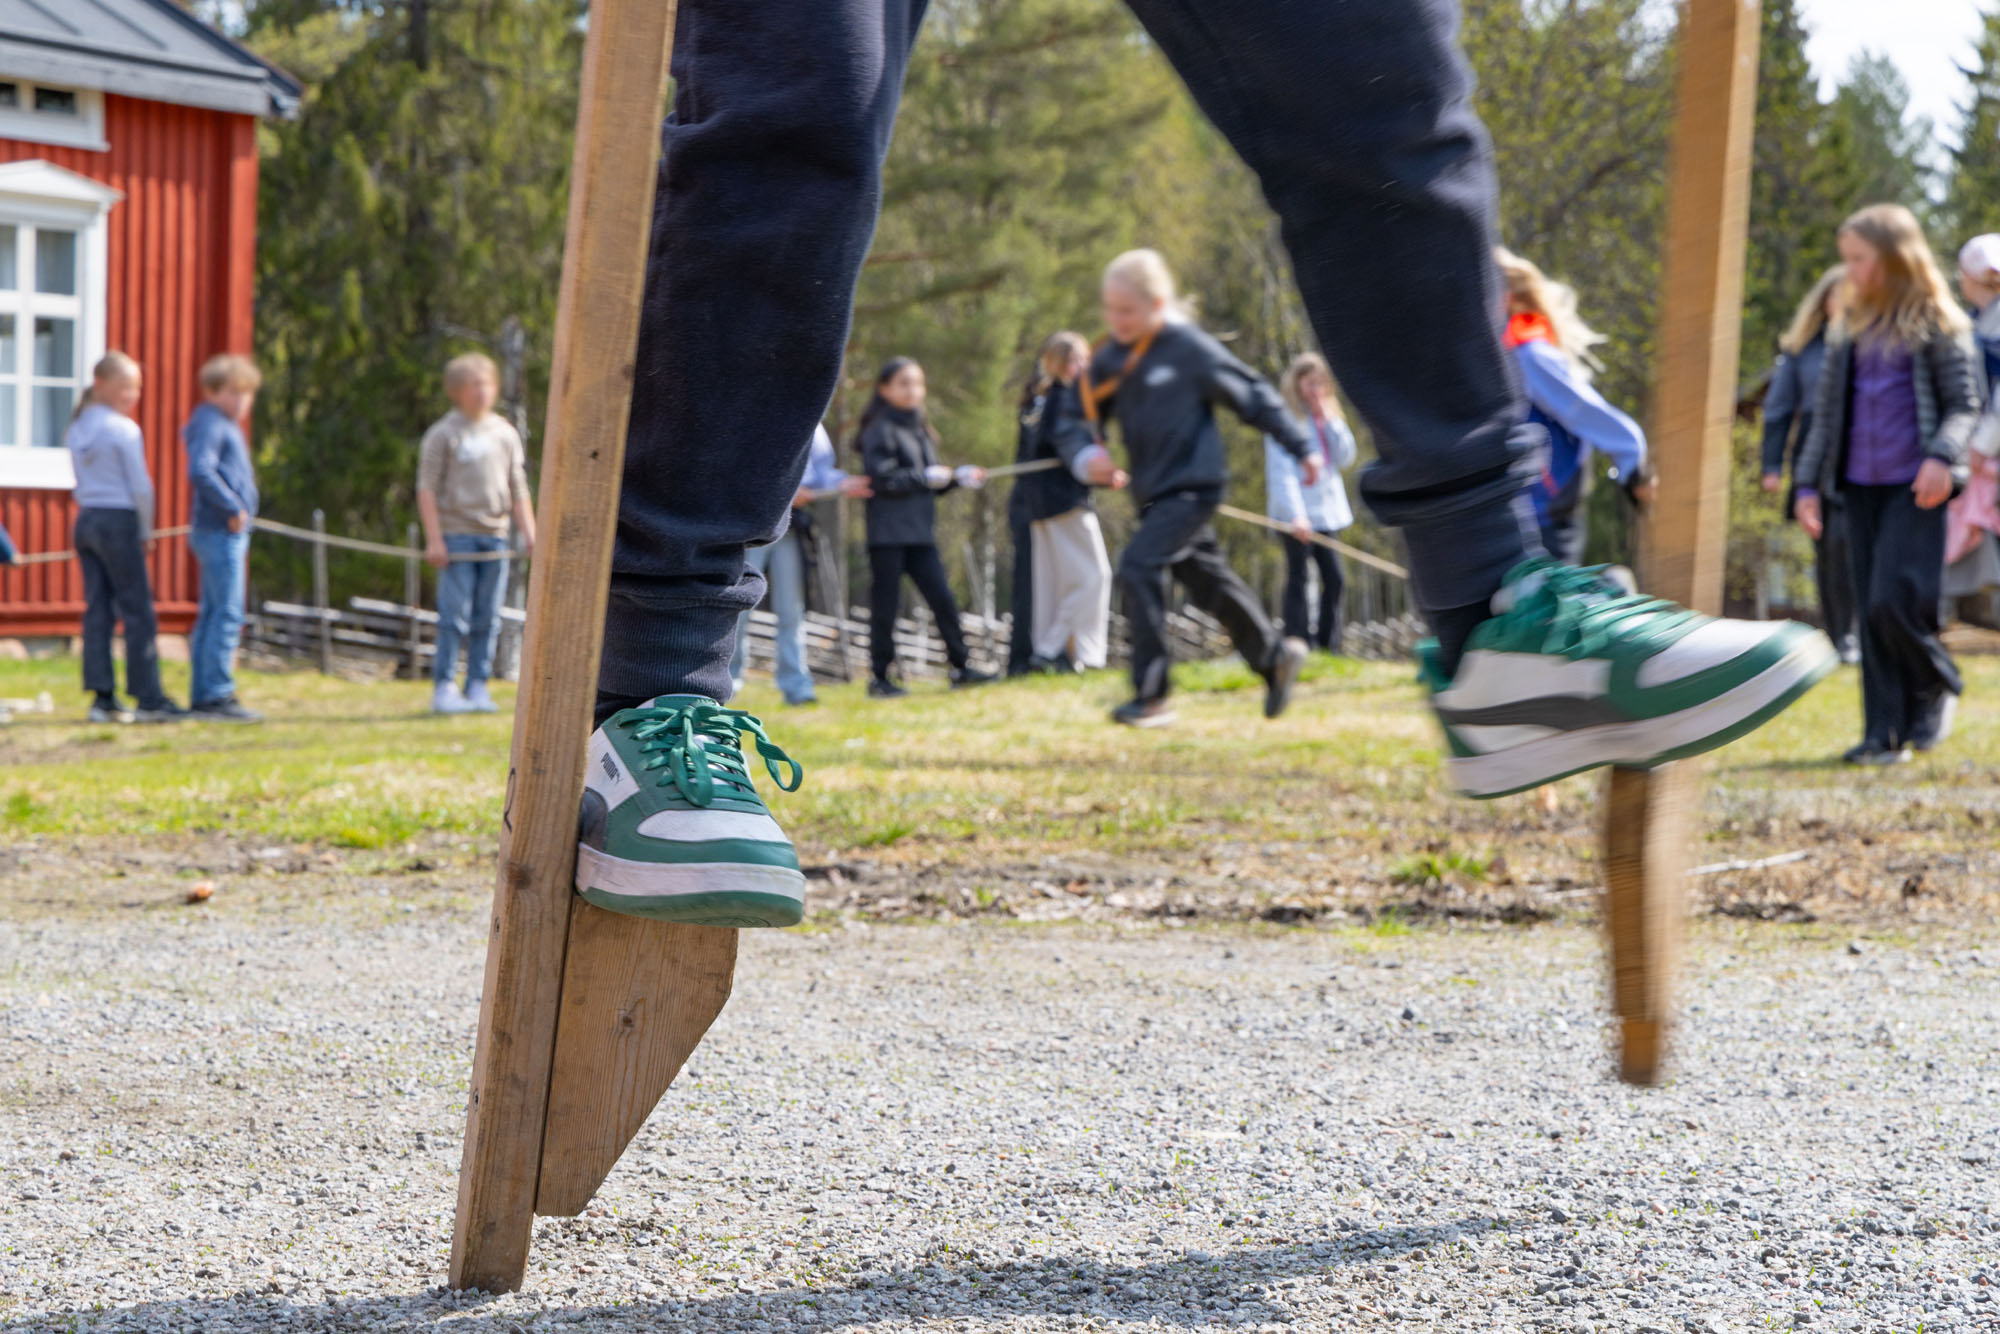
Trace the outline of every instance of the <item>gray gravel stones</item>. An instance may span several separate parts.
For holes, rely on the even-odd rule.
[[[0,922],[0,1330],[726,1330],[1383,1329],[1477,1331],[1989,1330],[2000,1327],[2000,1128],[1995,1055],[2000,949],[1964,934],[1869,945],[1776,929],[1696,931],[1676,1079],[1664,1090],[1631,1091],[1608,1078],[1599,942],[1575,928],[1372,933],[947,926],[746,934],[735,999],[588,1213],[539,1223],[528,1292],[495,1298],[442,1291],[484,922],[472,911],[389,912],[354,903],[297,917],[184,910]]]

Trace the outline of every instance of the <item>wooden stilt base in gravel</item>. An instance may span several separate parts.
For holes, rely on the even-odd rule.
[[[451,1286],[508,1292],[523,1281],[537,1204],[567,1215],[582,1209],[730,993],[734,931],[699,931],[616,917],[577,901],[573,888],[578,813],[602,636],[659,152],[658,137],[674,21],[672,0],[592,0],[587,33],[540,493],[541,539],[534,565],[487,963],[472,1078],[450,1270]]]
[[[1606,891],[1604,912],[1609,938],[1614,1010],[1620,1021],[1620,1076],[1629,1083],[1649,1086],[1661,1080],[1685,908],[1688,791],[1693,776],[1675,766],[1653,771],[1615,769],[1610,773],[1606,796],[1605,857]]]
[[[1734,408],[1759,27],[1758,0],[1687,0],[1682,9],[1676,120],[1670,178],[1653,448],[1660,500],[1642,530],[1639,574],[1645,590],[1712,614],[1720,611],[1726,535],[1730,434]],[[1699,785],[1686,762],[1647,772],[1613,770],[1607,788],[1605,918],[1610,939],[1614,1008],[1621,1021],[1621,1076],[1633,1083],[1652,1084],[1662,1077],[1684,907],[1686,858],[1693,839]]]

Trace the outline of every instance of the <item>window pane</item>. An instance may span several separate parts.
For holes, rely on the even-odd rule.
[[[38,112],[65,115],[76,115],[78,110],[76,93],[70,90],[36,87],[34,99],[34,109]]]
[[[15,439],[15,427],[17,407],[17,391],[13,384],[0,384],[0,446],[11,446],[17,443]]]
[[[0,292],[18,288],[18,281],[16,253],[18,229],[15,225],[0,225]]]
[[[17,84],[10,81],[0,82],[0,109],[16,109],[19,105],[19,90]]]
[[[16,317],[11,314],[0,314],[0,374],[12,374],[16,372]]]
[[[33,405],[32,445],[44,447],[60,447],[73,410],[76,390],[71,386],[37,386],[32,387]]]
[[[38,377],[68,379],[75,377],[75,321],[38,316],[34,321],[33,374]]]
[[[77,290],[77,234],[73,232],[41,229],[34,234],[36,290],[42,293],[61,295],[75,295]]]

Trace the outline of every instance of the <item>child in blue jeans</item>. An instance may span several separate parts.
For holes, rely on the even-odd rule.
[[[1482,797],[1532,787],[1597,764],[1649,764],[1716,746],[1773,716],[1831,667],[1833,650],[1817,632],[1789,623],[1716,623],[1557,565],[1540,552],[1528,489],[1540,475],[1545,433],[1527,424],[1518,381],[1500,337],[1492,156],[1458,47],[1455,0],[1129,0],[1133,11],[1209,117],[1255,171],[1276,214],[1321,348],[1379,449],[1359,488],[1380,520],[1406,535],[1414,594],[1437,636],[1423,667],[1459,788]],[[739,743],[746,729],[779,786],[796,786],[800,772],[750,717],[725,708],[736,618],[762,594],[744,553],[778,534],[840,370],[855,287],[881,199],[880,173],[923,0],[682,0],[674,60],[675,111],[665,130],[577,871],[579,892],[611,910],[683,921],[779,926],[800,920],[804,885],[791,846],[758,797]]]
[[[438,572],[439,624],[433,668],[433,712],[444,714],[496,711],[488,683],[506,589],[510,522],[522,538],[524,551],[533,549],[535,522],[521,438],[509,421],[494,411],[499,391],[497,366],[484,354],[470,353],[453,359],[445,368],[445,386],[454,408],[428,430],[421,445],[417,499],[426,538],[426,559]],[[465,683],[462,689],[454,682],[461,641],[465,651]]]
[[[193,498],[189,544],[200,570],[200,600],[197,618],[189,639],[192,716],[197,719],[242,723],[260,723],[262,716],[239,703],[232,670],[244,617],[247,556],[259,499],[252,462],[240,423],[247,418],[261,383],[261,373],[247,357],[223,354],[206,361],[199,375],[204,398],[182,431]]]

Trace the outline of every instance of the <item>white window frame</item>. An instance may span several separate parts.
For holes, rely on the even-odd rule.
[[[16,318],[17,376],[24,392],[31,376],[22,368],[32,363],[32,319],[39,313],[77,320],[74,374],[78,393],[88,386],[90,369],[105,353],[108,264],[108,214],[123,194],[89,178],[39,159],[0,165],[0,224],[77,232],[77,291],[75,296],[41,298],[32,292],[32,271],[18,272],[19,287],[0,293],[0,310]],[[68,450],[27,444],[32,424],[32,393],[17,393],[15,445],[0,447],[0,488],[73,489],[75,481]]]
[[[108,151],[109,143],[105,136],[105,107],[103,91],[30,81],[8,76],[0,76],[0,82],[14,83],[19,90],[20,104],[13,108],[0,108],[0,138],[101,152]],[[75,115],[34,110],[35,94],[38,88],[71,93],[76,99]]]

